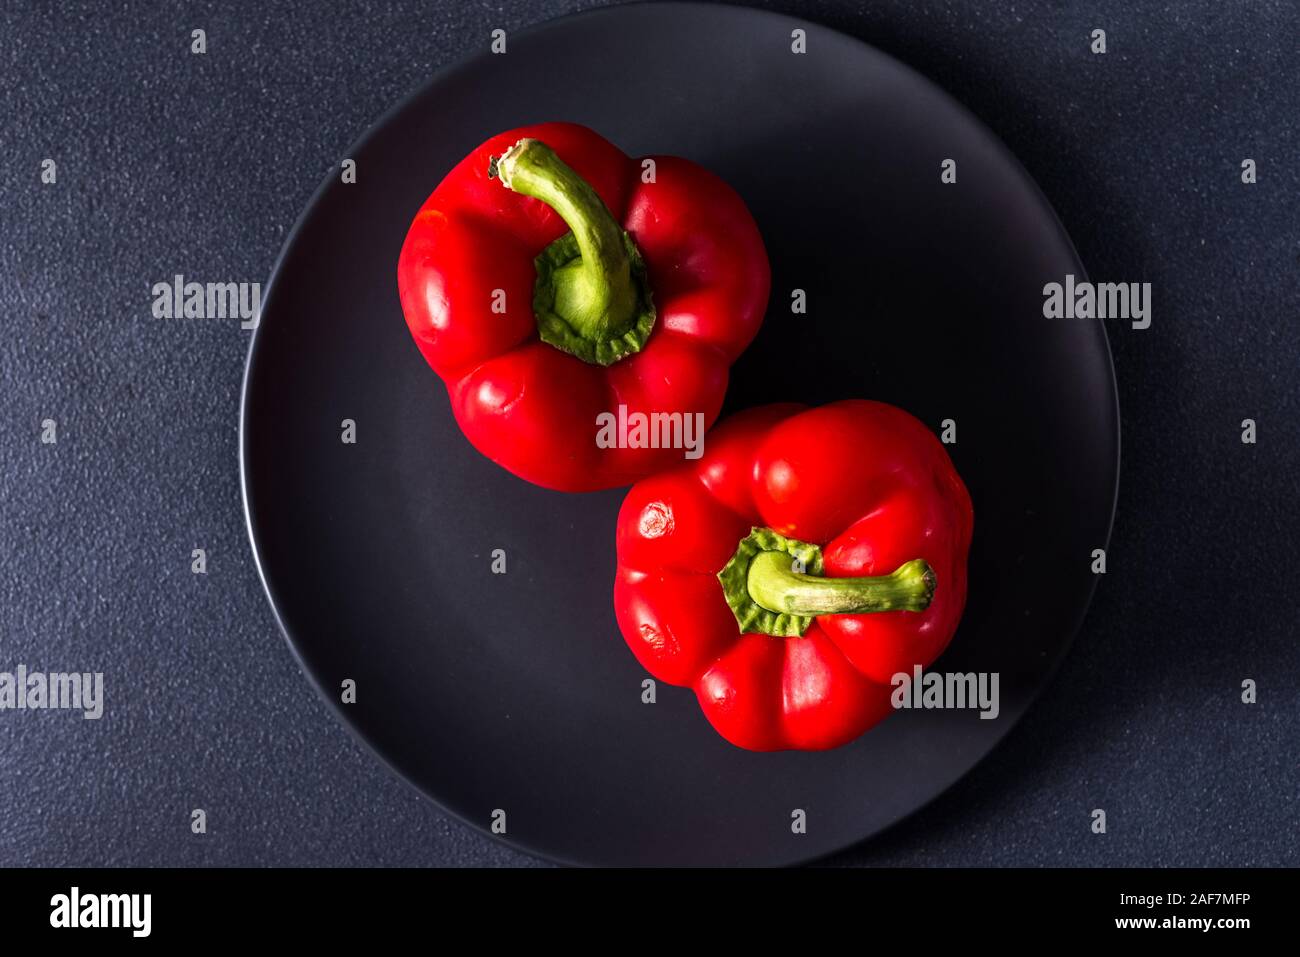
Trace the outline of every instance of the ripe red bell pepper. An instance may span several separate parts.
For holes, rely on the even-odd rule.
[[[872,401],[845,401],[811,409],[795,405],[772,405],[737,414],[712,431],[703,458],[636,483],[619,512],[614,603],[620,631],[642,665],[660,681],[693,688],[708,720],[731,743],[750,750],[827,749],[849,742],[889,714],[892,676],[931,664],[953,637],[966,597],[966,565],[973,524],[972,502],[941,443],[922,423],[896,407]]]
[[[459,427],[479,451],[520,477],[551,489],[581,491],[620,486],[683,458],[681,448],[602,448],[597,442],[599,415],[628,415],[702,415],[706,428],[717,417],[727,385],[729,366],[752,340],[762,320],[770,286],[769,264],[758,228],[737,193],[710,172],[684,159],[662,155],[633,160],[588,128],[566,123],[547,123],[498,134],[473,151],[447,175],[420,209],[406,237],[398,265],[399,294],[409,328],[428,363],[445,382]]]

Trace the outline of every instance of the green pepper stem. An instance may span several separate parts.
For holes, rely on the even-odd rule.
[[[806,574],[793,570],[791,556],[784,551],[764,551],[755,555],[749,566],[747,584],[749,595],[760,607],[775,613],[814,617],[831,614],[859,614],[898,610],[921,611],[929,606],[935,590],[935,577],[928,563],[921,559],[910,560],[890,574],[879,576],[832,578]]]
[[[587,340],[606,340],[626,332],[636,321],[639,313],[640,294],[632,273],[632,261],[624,231],[594,189],[542,141],[525,137],[490,162],[489,175],[498,175],[503,186],[518,193],[538,199],[553,208],[568,225],[577,244],[578,256],[554,269],[551,279],[554,289],[552,311],[564,320],[579,336]]]

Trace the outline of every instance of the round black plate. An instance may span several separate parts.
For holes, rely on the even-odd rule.
[[[1042,318],[1042,286],[1084,272],[1053,211],[1009,152],[964,109],[916,73],[855,39],[785,16],[725,6],[666,4],[600,9],[510,36],[506,55],[484,54],[444,72],[388,116],[348,155],[358,162],[355,186],[330,177],[296,227],[275,269],[249,359],[242,409],[242,479],[254,551],[278,620],[310,676],[364,741],[440,805],[482,829],[503,809],[509,843],[556,860],[590,863],[782,864],[821,856],[881,831],[941,793],[985,755],[1020,716],[1068,648],[1094,589],[1090,552],[1107,543],[1118,477],[1118,413],[1110,354],[1100,322]],[[675,153],[702,163],[730,182],[749,203],[767,242],[773,269],[772,305],[757,341],[735,367],[725,412],[768,401],[873,398],[899,404],[933,426],[955,419],[958,442],[950,450],[976,504],[970,599],[958,636],[935,668],[1000,672],[1001,716],[982,721],[974,711],[903,711],[851,745],[828,753],[753,754],[731,747],[708,727],[690,690],[660,686],[656,704],[642,704],[642,672],[620,638],[611,608],[615,519],[623,491],[565,496],[525,484],[476,453],[454,425],[445,391],[412,344],[398,304],[394,265],[411,217],[448,168],[493,132],[552,118],[590,125],[631,154]],[[957,159],[957,184],[940,183],[940,163]],[[806,290],[807,314],[791,314],[791,290]],[[356,421],[357,444],[341,443],[341,420]],[[807,54],[792,53],[792,30],[806,30]],[[340,704],[343,680],[356,681],[357,702]],[[807,833],[792,833],[792,810],[806,811]],[[507,574],[492,574],[493,550],[505,550]]]

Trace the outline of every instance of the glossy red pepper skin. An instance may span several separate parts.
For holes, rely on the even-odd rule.
[[[731,417],[709,434],[703,458],[636,483],[622,505],[617,528],[618,565],[614,595],[617,620],[628,645],[646,670],[659,680],[694,689],[706,717],[729,742],[750,750],[827,749],[849,742],[891,713],[892,676],[930,665],[953,638],[966,599],[966,565],[973,525],[972,503],[943,446],[925,425],[896,407],[871,401],[845,401],[811,409],[793,405],[766,406]],[[738,542],[756,525],[822,547],[827,578],[883,575],[916,558],[929,562],[937,585],[925,611],[820,615],[801,638],[741,633],[716,576],[736,550]]]
[[[583,491],[620,486],[682,459],[682,449],[598,448],[597,416],[626,406],[628,413],[702,413],[707,426],[716,419],[726,390],[730,365],[755,336],[766,307],[770,283],[769,265],[759,231],[739,195],[712,173],[685,159],[655,155],[654,182],[644,183],[642,160],[630,158],[590,129],[567,123],[546,123],[504,132],[481,144],[449,173],[419,210],[406,238],[398,264],[398,291],[409,328],[425,359],[446,384],[455,419],[475,448],[513,473],[535,484],[562,491]],[[533,311],[534,258],[569,228],[545,202],[510,191],[488,173],[490,161],[524,138],[540,139],[592,186],[641,251],[656,312],[655,324],[643,349],[606,367],[586,362],[540,341]],[[504,291],[505,312],[493,312],[494,290]]]

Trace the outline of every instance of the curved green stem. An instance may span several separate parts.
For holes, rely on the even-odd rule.
[[[928,607],[934,594],[935,578],[929,565],[922,559],[910,560],[888,575],[838,578],[821,577],[794,571],[789,555],[781,552],[768,551],[758,554],[750,564],[747,579],[748,594],[758,605],[773,612],[812,617],[830,614],[859,614],[898,610],[921,611]]]
[[[923,611],[930,606],[936,587],[936,577],[927,562],[920,558],[905,563],[888,575],[838,578],[824,576],[821,549],[815,545],[788,538],[767,528],[755,528],[740,542],[734,555],[718,574],[726,600],[735,617],[741,632],[787,637],[802,636],[814,618],[822,615],[875,613],[889,611]]]
[[[607,365],[643,347],[655,318],[641,254],[593,188],[542,141],[525,137],[489,163],[489,176],[498,176],[504,187],[548,204],[566,223],[572,231],[550,245],[535,260],[538,276],[534,292],[534,308],[542,340],[589,362]]]

